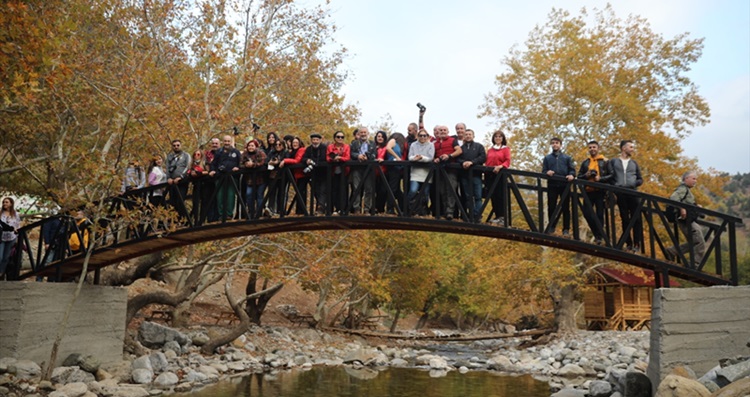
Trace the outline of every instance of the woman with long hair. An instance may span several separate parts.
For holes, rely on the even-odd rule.
[[[284,140],[276,139],[272,147],[267,153],[268,185],[268,196],[266,206],[264,210],[265,215],[273,217],[284,211],[285,211],[286,185],[282,174],[277,168],[280,164],[287,156],[286,144]]]
[[[266,141],[264,146],[260,147],[266,154],[267,155],[275,148],[276,142],[280,140],[279,135],[275,132],[269,132],[266,136]]]
[[[381,213],[385,212],[385,207],[388,195],[387,182],[383,181],[386,174],[386,167],[382,165],[376,168],[375,187],[375,192],[376,196],[375,201],[375,209],[376,213]],[[380,130],[376,132],[374,140],[376,148],[376,161],[381,163],[386,160],[388,137],[386,132]]]
[[[17,231],[21,224],[21,219],[14,207],[14,200],[10,197],[5,197],[2,201],[2,206],[0,212],[0,220],[2,227],[2,234],[0,240],[0,279],[4,278],[10,258],[11,251],[17,242]]]
[[[262,212],[264,194],[267,186],[266,155],[260,146],[259,141],[252,139],[246,145],[246,149],[242,154],[241,167],[250,170],[250,173],[245,175],[246,186],[246,197],[247,219],[255,219],[259,218]]]
[[[162,166],[163,162],[163,158],[159,155],[155,155],[150,162],[148,170],[148,185],[153,186],[166,183],[167,181],[167,176]],[[164,192],[164,188],[152,190],[149,200],[149,203],[154,206],[161,207],[165,206]]]
[[[295,213],[298,215],[304,215],[307,201],[307,187],[309,180],[309,174],[304,173],[304,167],[298,167],[293,169],[293,174],[298,190],[293,198],[295,205]],[[291,141],[291,148],[287,156],[279,165],[280,169],[286,166],[301,164],[303,163],[303,157],[305,153],[305,148],[304,144],[300,138],[294,137]],[[301,197],[301,202],[297,199]]]
[[[506,209],[506,198],[503,194],[502,183],[497,183],[494,190],[490,191],[493,182],[501,171],[510,167],[511,161],[511,153],[510,149],[507,145],[507,140],[505,134],[500,130],[496,130],[492,136],[492,145],[487,151],[487,158],[485,164],[486,167],[492,167],[492,170],[485,173],[485,187],[490,195],[494,216],[490,223],[505,225]]]

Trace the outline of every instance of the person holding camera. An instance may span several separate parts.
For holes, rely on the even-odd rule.
[[[266,207],[263,211],[265,216],[274,217],[279,213],[285,211],[286,193],[286,184],[282,174],[276,169],[287,156],[286,144],[284,140],[278,139],[267,153],[267,162],[268,178],[269,182],[268,187],[268,198]]]
[[[327,167],[319,166],[326,163],[327,144],[322,143],[322,136],[317,133],[310,134],[311,145],[306,148],[303,158],[304,162],[307,166],[302,171],[311,177],[312,196],[315,200],[315,208],[317,213],[324,214],[327,206],[327,193],[325,184],[327,176],[326,171]]]
[[[223,147],[215,153],[209,176],[215,178],[216,191],[217,213],[218,218],[223,220],[232,219],[234,214],[235,202],[234,186],[236,182],[231,173],[240,170],[241,153],[233,145],[233,140],[231,136],[225,135],[222,139]]]
[[[698,217],[691,211],[685,208],[680,208],[680,212],[677,221],[678,228],[687,239],[686,243],[682,244],[678,247],[667,247],[668,259],[673,260],[677,258],[679,247],[679,252],[685,254],[692,248],[693,252],[692,260],[690,265],[693,269],[702,263],[706,248],[706,244],[702,228],[696,221]],[[682,181],[669,198],[673,200],[694,206],[698,206],[693,195],[691,190],[697,183],[697,173],[694,171],[687,171],[682,176]]]
[[[182,182],[187,176],[190,165],[191,159],[189,154],[181,149],[181,142],[178,138],[172,141],[173,151],[167,155],[167,182],[169,186],[170,205],[174,207],[178,214],[183,220],[187,218],[188,214],[185,205],[185,201],[187,196],[188,186],[187,182]]]
[[[309,182],[309,172],[305,173],[305,168],[297,167],[293,169],[293,175],[297,185],[297,191],[292,201],[295,203],[295,214],[300,215],[305,215],[305,207],[307,200],[307,186]],[[291,141],[290,149],[287,157],[279,164],[279,168],[282,168],[299,164],[304,164],[305,147],[303,141],[298,137],[293,137]]]
[[[591,202],[591,206],[584,205],[583,210],[583,214],[589,226],[594,238],[596,245],[602,243],[604,238],[603,230],[604,226],[605,200],[606,191],[590,186],[585,187],[586,194]],[[611,176],[608,171],[607,160],[603,155],[599,153],[600,147],[597,141],[593,140],[587,143],[589,157],[582,162],[578,173],[577,178],[587,180],[592,182],[609,183]],[[595,219],[599,221],[599,227],[598,228]]]

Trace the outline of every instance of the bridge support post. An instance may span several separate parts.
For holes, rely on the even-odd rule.
[[[40,364],[49,360],[51,349],[66,310],[77,286],[72,283],[12,282],[0,282],[0,357],[12,357],[18,359],[28,359]],[[59,366],[66,357],[73,353],[94,356],[104,364],[119,362],[122,358],[125,332],[125,320],[127,301],[127,288],[84,285],[73,309],[59,351],[57,361],[54,365]]]
[[[729,287],[723,286],[700,288],[663,288],[654,290],[651,327],[648,375],[655,389],[663,378],[676,366],[686,365],[693,369],[697,375],[701,376],[717,365],[720,359],[750,355],[750,348],[746,344],[750,336],[750,306],[746,304],[750,299],[750,286]]]

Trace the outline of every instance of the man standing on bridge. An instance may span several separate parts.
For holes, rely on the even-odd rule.
[[[222,138],[223,146],[221,149],[216,151],[211,167],[210,176],[216,178],[216,188],[217,214],[220,219],[225,220],[233,218],[235,203],[235,192],[240,190],[233,188],[236,183],[231,173],[239,170],[241,154],[233,145],[232,136],[226,135]]]
[[[644,183],[643,182],[639,166],[632,158],[635,150],[632,140],[624,140],[620,142],[621,155],[608,161],[608,168],[609,172],[612,176],[611,182],[614,186],[635,190]],[[636,195],[632,195],[625,193],[617,193],[617,204],[621,218],[622,230],[625,231],[633,218],[635,218],[634,225],[632,229],[632,239],[631,233],[627,233],[626,239],[627,249],[636,252],[641,250],[640,245],[643,240],[642,220],[640,214],[636,212],[640,203],[640,199]]]
[[[572,158],[561,151],[562,143],[561,139],[557,137],[553,137],[550,141],[552,152],[543,158],[543,167],[542,172],[551,177],[562,177],[566,180],[549,179],[547,185],[547,214],[549,223],[546,230],[547,233],[551,234],[555,232],[557,220],[553,216],[555,210],[561,198],[565,196],[565,200],[562,200],[561,209],[563,220],[563,235],[567,236],[570,232],[570,198],[564,194],[569,188],[568,182],[573,181],[575,174],[575,167]]]
[[[167,182],[169,186],[170,203],[175,209],[180,217],[183,221],[187,219],[187,211],[185,205],[185,200],[187,196],[188,186],[187,182],[183,182],[190,167],[191,159],[189,154],[182,150],[181,142],[178,138],[172,141],[173,151],[167,155]]]
[[[697,217],[685,208],[680,208],[680,215],[676,222],[680,230],[687,237],[687,242],[679,246],[679,252],[685,254],[692,246],[693,254],[693,259],[691,264],[691,268],[696,268],[702,261],[705,254],[706,246],[702,228],[696,222]],[[695,206],[697,205],[691,190],[697,183],[697,173],[694,171],[688,171],[682,175],[682,182],[675,190],[670,197],[671,200],[677,201]],[[666,250],[674,260],[677,256],[677,248],[671,247]]]
[[[590,201],[591,206],[584,205],[583,210],[583,214],[588,223],[597,245],[602,242],[604,237],[602,232],[604,227],[605,199],[606,191],[590,186],[586,186],[585,191]],[[584,160],[581,164],[577,178],[587,180],[593,182],[608,183],[612,176],[608,173],[606,157],[599,153],[599,145],[597,141],[592,140],[587,144],[590,157]],[[598,228],[595,220],[599,221],[599,227]]]

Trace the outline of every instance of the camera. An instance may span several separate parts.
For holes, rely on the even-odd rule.
[[[335,159],[338,154],[339,153],[332,152],[330,153],[329,154],[329,161],[331,161],[335,160]]]
[[[595,176],[599,173],[595,170],[590,170],[589,172],[590,176]]]
[[[307,174],[311,172],[315,166],[316,165],[315,162],[311,162],[311,163],[307,165],[308,166],[303,169],[303,173]]]
[[[424,112],[426,111],[426,107],[420,103],[417,103],[416,105],[420,110],[420,112]]]
[[[224,172],[226,170],[226,166],[222,164],[218,166],[218,171],[220,172]]]

